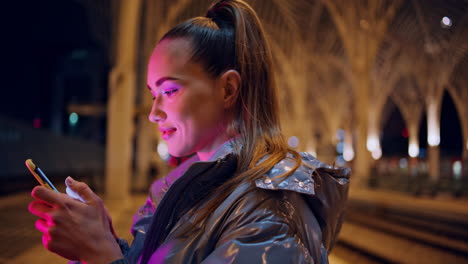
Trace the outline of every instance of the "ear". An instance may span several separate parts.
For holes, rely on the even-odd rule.
[[[226,109],[231,107],[236,101],[238,97],[240,89],[241,82],[241,78],[239,73],[235,70],[229,70],[225,72],[221,76],[220,80],[224,90],[224,108]]]

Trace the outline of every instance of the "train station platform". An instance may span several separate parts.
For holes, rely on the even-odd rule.
[[[448,195],[440,195],[434,198],[427,196],[412,196],[404,193],[378,190],[356,189],[350,191],[346,217],[339,238],[337,250],[332,253],[352,263],[468,263],[468,200],[466,196],[458,198]],[[348,250],[343,252],[344,248]]]
[[[0,264],[28,264],[32,263],[39,264],[66,263],[64,259],[44,249],[41,240],[41,233],[34,228],[34,223],[37,218],[28,212],[27,205],[32,199],[28,193],[21,193],[0,198],[0,223],[0,239],[2,243],[0,250]],[[355,190],[350,192],[350,205],[354,206],[364,204],[368,207],[374,206],[376,211],[389,210],[396,207],[399,211],[413,212],[429,217],[437,217],[441,215],[454,219],[458,222],[468,224],[468,208],[466,199],[456,200],[450,197],[433,199],[421,197],[413,197],[394,192],[363,190]],[[329,257],[330,264],[364,263],[379,263],[384,262],[386,252],[399,251],[393,243],[401,243],[402,239],[406,239],[404,233],[396,233],[395,240],[388,240],[388,237],[377,236],[364,226],[360,226],[352,221],[354,212],[350,212],[350,221],[346,220],[339,238],[339,242]],[[138,208],[146,200],[146,195],[133,195],[123,207],[121,202],[104,201],[111,215],[116,232],[125,239],[131,240],[130,232],[131,218]],[[363,254],[366,250],[375,253],[376,247],[378,256],[370,259],[367,253]],[[456,245],[463,251],[468,248],[467,244],[462,242]],[[431,247],[421,247],[417,250],[424,254],[424,250],[431,250]],[[466,263],[464,258],[454,258],[461,261],[456,263]],[[344,248],[343,245],[349,245],[349,243],[356,243],[350,247]],[[443,263],[434,258],[434,263]],[[408,263],[418,263],[410,261],[401,261]],[[389,261],[394,262],[395,258]],[[430,255],[430,251],[425,252]]]

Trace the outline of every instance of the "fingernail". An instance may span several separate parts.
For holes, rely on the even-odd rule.
[[[74,184],[74,179],[72,177],[68,176],[66,179],[66,183],[69,187],[70,186]]]

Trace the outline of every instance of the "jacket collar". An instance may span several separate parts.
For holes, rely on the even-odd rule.
[[[348,175],[350,171],[349,168],[340,168],[329,165],[320,161],[310,154],[306,152],[302,152],[300,153],[303,163],[287,178],[279,177],[292,169],[295,165],[295,161],[291,154],[288,154],[288,156],[277,164],[261,178],[256,180],[255,183],[258,188],[273,190],[288,190],[311,195],[315,195],[315,182],[312,176],[314,171],[317,169],[327,169],[335,172],[334,175],[338,172]],[[235,138],[227,141],[219,147],[207,162],[215,161],[224,157],[228,154],[235,152],[234,151]],[[264,158],[258,163],[260,163],[266,158]]]
[[[347,178],[349,178],[350,170],[349,168],[340,168],[329,165],[320,161],[310,154],[306,152],[300,152],[302,163],[296,170],[296,171],[286,178],[280,176],[285,174],[293,168],[295,164],[294,158],[290,154],[284,159],[278,163],[269,171],[260,178],[255,181],[256,187],[271,190],[287,190],[310,195],[314,195],[316,186],[313,176],[314,171],[319,170],[324,170],[336,177],[341,178],[342,184],[344,184],[348,182]],[[231,139],[222,144],[206,162],[212,162],[225,157],[226,155],[234,152],[235,139]],[[183,174],[193,163],[200,162],[197,155],[193,155],[191,158],[183,163],[177,168],[169,174],[167,178],[169,182],[173,182]],[[258,162],[261,163],[265,158]]]
[[[196,163],[209,162],[213,162],[220,159],[224,158],[228,154],[234,152],[234,139],[232,139],[227,141],[220,146],[218,148],[213,154],[207,161],[201,161],[196,154],[193,155],[169,173],[165,178],[169,186],[176,180],[184,174],[192,165]]]
[[[207,162],[214,161],[224,158],[227,155],[234,152],[235,140],[234,138],[229,140],[224,143],[219,147],[218,148],[207,161]]]
[[[273,167],[270,171],[263,175],[263,177],[256,180],[255,183],[258,188],[273,190],[286,190],[293,191],[310,195],[315,195],[315,182],[312,176],[315,171],[321,169],[326,170],[330,173],[331,172],[334,176],[347,178],[350,172],[350,168],[340,168],[331,166],[319,161],[312,155],[306,152],[301,152],[300,154],[303,162],[296,170],[296,171],[286,178],[280,176],[291,170],[294,166],[295,162],[291,154],[290,154],[284,159]]]

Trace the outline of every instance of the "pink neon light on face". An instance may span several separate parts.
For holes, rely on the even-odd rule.
[[[212,152],[220,145],[227,140],[225,125],[224,92],[218,80],[212,78],[206,73],[201,64],[190,62],[190,42],[184,39],[168,39],[159,43],[149,61],[147,82],[154,99],[153,105],[149,117],[150,121],[158,124],[161,135],[168,145],[169,153],[174,156],[185,156],[197,152],[200,157],[200,152]]]

